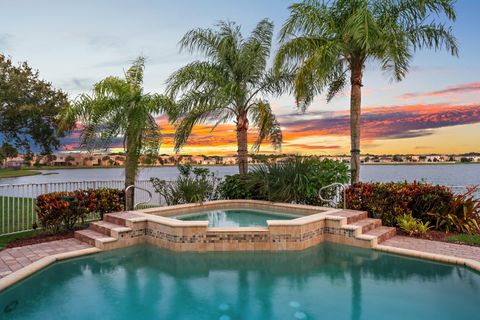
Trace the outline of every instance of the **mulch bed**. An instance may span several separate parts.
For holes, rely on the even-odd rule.
[[[405,236],[419,239],[423,239],[437,241],[464,245],[473,246],[479,246],[471,243],[467,243],[459,241],[447,241],[447,238],[451,236],[459,235],[459,233],[451,232],[447,233],[443,231],[429,230],[425,236],[410,235],[407,233],[397,228],[397,235]]]
[[[455,235],[455,233],[447,233],[443,231],[429,230],[425,236],[411,235],[397,228],[397,235],[406,236],[414,238],[424,239],[429,240],[446,242],[446,238],[450,236]]]
[[[11,242],[5,246],[5,249],[8,248],[20,247],[35,244],[60,240],[72,238],[74,237],[74,231],[69,231],[69,232],[58,234],[53,235],[47,234],[42,234],[28,238],[15,240]]]

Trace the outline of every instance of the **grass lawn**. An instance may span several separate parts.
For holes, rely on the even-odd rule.
[[[446,238],[446,241],[451,242],[468,244],[469,245],[480,246],[480,234],[473,235],[465,234],[460,234],[458,235],[450,236]]]
[[[32,198],[12,197],[0,196],[0,234],[31,229],[33,221],[35,216],[34,211],[34,202]]]
[[[38,175],[42,173],[40,172],[35,170],[25,169],[10,169],[6,168],[4,169],[0,169],[0,178],[8,178],[26,176]]]

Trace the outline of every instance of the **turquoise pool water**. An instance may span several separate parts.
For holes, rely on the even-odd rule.
[[[302,252],[257,253],[175,253],[149,246],[138,246],[57,263],[0,294],[0,319],[207,319],[221,320],[238,319],[367,319],[371,320],[410,319],[478,319],[480,312],[480,275],[465,268],[413,259],[345,246],[326,243]]]
[[[287,220],[300,217],[299,215],[249,210],[240,209],[234,210],[218,210],[188,214],[179,215],[174,217],[177,219],[189,221],[209,221],[209,227],[239,227],[262,226],[267,226],[267,220]]]

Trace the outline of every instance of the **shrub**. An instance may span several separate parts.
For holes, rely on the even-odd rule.
[[[36,200],[36,211],[42,227],[51,232],[56,233],[65,230],[73,230],[76,223],[83,222],[88,214],[97,213],[102,217],[104,213],[119,211],[123,210],[124,200],[124,192],[121,190],[104,188],[95,190],[91,189],[87,190],[78,190],[70,192],[56,192],[39,195]]]
[[[403,215],[397,217],[397,223],[399,228],[406,232],[410,235],[415,235],[424,236],[427,232],[428,230],[432,228],[429,221],[425,222],[426,223],[423,222],[419,219],[413,218],[412,216],[407,214],[403,214]]]
[[[237,175],[231,176],[227,176],[220,186],[220,194],[222,198],[231,199],[255,199],[279,202],[295,203],[316,205],[321,204],[318,194],[320,188],[329,184],[336,182],[346,183],[349,179],[348,168],[345,164],[327,159],[321,160],[315,157],[305,158],[295,157],[283,162],[276,163],[267,163],[253,167],[251,172],[243,176]]]
[[[433,224],[434,220],[428,213],[434,212],[443,213],[447,211],[454,196],[451,190],[444,186],[435,186],[430,184],[414,182],[415,183],[392,183],[358,183],[351,186],[346,190],[346,201],[348,209],[367,211],[370,217],[377,218],[381,218],[384,225],[391,226],[396,226],[396,220],[398,216],[406,214],[425,222],[429,221]]]
[[[220,198],[227,199],[254,199],[255,195],[253,191],[253,188],[248,186],[248,182],[250,173],[245,174],[247,175],[242,175],[238,174],[225,176],[224,180],[220,183],[219,188],[219,194]],[[257,197],[260,199],[263,197]]]
[[[346,192],[347,207],[351,209],[367,211],[370,217],[381,218],[384,225],[397,226],[399,216],[410,215],[428,226],[432,224],[438,230],[452,231],[470,234],[480,233],[480,201],[474,197],[479,189],[475,187],[469,188],[465,194],[454,194],[448,187],[423,183],[395,183],[358,183],[349,187]]]
[[[468,189],[466,193],[455,195],[450,203],[450,205],[445,212],[432,212],[428,214],[435,219],[435,224],[436,228],[448,231],[454,231],[471,235],[476,234],[480,234],[480,201],[475,198],[478,188],[473,187]]]
[[[190,165],[179,165],[178,167],[180,174],[175,182],[170,182],[157,178],[150,178],[151,181],[156,192],[160,194],[165,200],[168,205],[175,205],[180,204],[201,202],[209,200],[214,200],[218,198],[217,190],[220,179],[207,168],[194,168]]]

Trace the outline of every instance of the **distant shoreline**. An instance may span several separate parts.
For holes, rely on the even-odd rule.
[[[395,166],[396,165],[417,165],[421,166],[422,165],[475,165],[480,164],[480,162],[431,162],[433,163],[427,162],[416,162],[418,163],[407,162],[401,163],[403,162],[396,162],[394,163],[362,163],[362,165],[368,165],[366,166],[373,165],[391,165]]]
[[[42,174],[35,170],[62,170],[85,169],[106,169],[125,168],[125,166],[42,166],[40,167],[35,167],[34,169],[28,168],[29,169],[11,170],[12,171],[19,172],[24,171],[28,171],[33,172],[24,175],[29,175]],[[379,165],[382,166],[412,166],[435,165],[480,165],[480,162],[419,162],[415,163],[409,162],[395,162],[393,163],[363,163],[360,165],[369,166]],[[192,166],[197,167],[236,167],[236,164],[192,164]],[[153,168],[172,167],[176,167],[176,165],[150,166],[144,166],[140,165],[139,168]],[[0,177],[11,177],[9,176],[4,176],[1,174],[2,170],[7,170],[5,169],[0,169]],[[253,166],[258,164],[249,164],[249,166]]]
[[[43,174],[35,169],[10,169],[6,168],[8,169],[0,169],[0,179],[3,178],[14,178],[18,177],[39,175]]]

